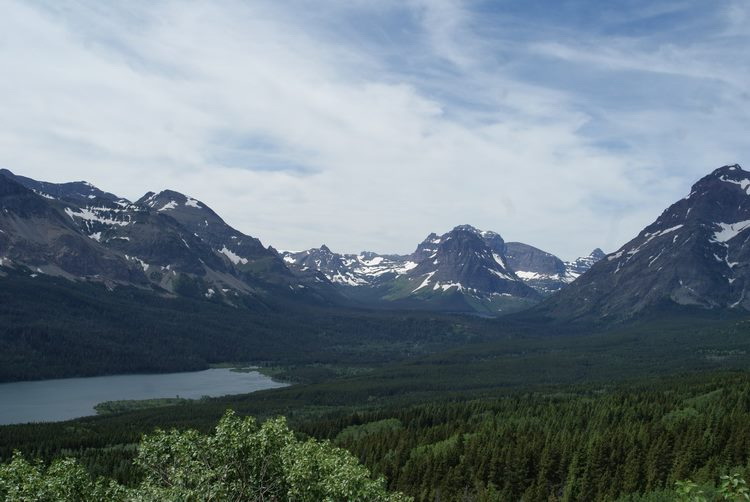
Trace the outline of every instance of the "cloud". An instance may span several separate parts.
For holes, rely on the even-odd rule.
[[[409,252],[428,233],[466,222],[571,258],[598,246],[612,250],[630,238],[704,173],[723,163],[743,161],[747,103],[741,87],[746,66],[730,62],[745,59],[734,22],[718,12],[715,19],[733,35],[654,40],[644,35],[608,37],[565,19],[539,19],[528,13],[489,8],[481,4],[448,1],[372,2],[320,1],[313,10],[309,2],[159,2],[35,4],[5,0],[0,27],[0,164],[22,174],[52,181],[86,179],[107,190],[135,199],[147,190],[176,189],[203,200],[236,227],[278,248],[297,249],[325,244],[342,251]]]

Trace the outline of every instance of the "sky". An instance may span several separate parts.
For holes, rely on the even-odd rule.
[[[233,226],[279,249],[300,250],[325,244],[338,252],[410,253],[429,232],[443,233],[464,222],[573,260],[597,247],[614,252],[689,190],[694,181],[724,164],[750,164],[750,50],[750,2],[729,0],[600,2],[595,0],[513,1],[404,0],[92,1],[0,0],[0,166],[22,175],[53,182],[85,180],[133,201],[148,191],[177,190],[205,202]]]

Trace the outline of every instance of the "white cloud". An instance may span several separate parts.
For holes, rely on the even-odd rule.
[[[599,246],[611,250],[629,239],[679,193],[686,192],[694,174],[740,158],[718,158],[717,152],[737,153],[736,135],[697,143],[706,150],[693,159],[674,154],[691,172],[684,178],[658,168],[673,152],[661,153],[655,139],[686,116],[699,121],[706,115],[694,110],[651,113],[640,108],[614,114],[601,127],[596,107],[581,106],[581,95],[554,82],[534,82],[521,76],[514,60],[541,48],[551,57],[597,67],[605,61],[618,61],[617,70],[659,71],[664,60],[629,47],[626,54],[609,49],[584,57],[573,45],[535,45],[481,38],[474,29],[475,15],[462,4],[451,2],[413,2],[408,25],[398,2],[383,4],[377,15],[394,19],[393,36],[406,41],[401,54],[376,49],[374,40],[353,40],[352,29],[328,30],[339,19],[372,5],[322,2],[323,13],[309,11],[309,4],[262,2],[120,4],[76,3],[65,9],[31,7],[28,3],[5,1],[0,22],[0,164],[27,176],[54,181],[86,179],[109,191],[137,199],[144,191],[173,188],[203,200],[234,226],[282,249],[297,249],[325,243],[340,251],[408,252],[430,231],[441,232],[463,222],[498,231],[509,240],[520,240],[570,258]],[[734,89],[728,86],[726,102],[718,101],[712,126],[729,117],[740,125]],[[625,142],[643,137],[643,147],[624,151],[598,146],[599,140],[623,133]],[[497,60],[494,50],[522,52]],[[721,79],[732,82],[741,75],[734,71]],[[725,69],[721,63],[709,61],[711,71]],[[705,129],[686,128],[688,138]],[[685,61],[675,56],[675,69]],[[680,148],[678,137],[668,147]]]

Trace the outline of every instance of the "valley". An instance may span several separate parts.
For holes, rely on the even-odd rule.
[[[411,0],[406,2],[230,0],[192,1],[1,0],[0,10],[0,502],[750,502],[750,94],[750,1],[523,1]]]
[[[210,431],[227,409],[261,419],[284,415],[299,435],[331,440],[357,456],[372,472],[386,477],[387,487],[424,501],[470,493],[478,500],[540,499],[551,492],[565,500],[637,500],[637,494],[669,494],[674,481],[689,476],[711,486],[719,474],[739,465],[750,447],[739,438],[696,452],[697,432],[718,423],[743,439],[747,430],[736,414],[750,413],[745,396],[750,350],[750,315],[744,306],[745,242],[748,173],[737,166],[724,166],[698,182],[691,191],[624,247],[605,256],[600,250],[569,264],[530,245],[504,241],[499,234],[462,225],[442,235],[430,234],[411,255],[336,254],[325,246],[298,253],[279,252],[229,227],[199,201],[173,192],[148,194],[134,205],[85,184],[53,185],[10,177],[2,201],[4,250],[0,295],[1,380],[22,385],[46,384],[32,380],[66,377],[157,380],[175,371],[200,371],[227,361],[244,361],[292,385],[252,392],[218,382],[197,401],[167,399],[191,397],[187,391],[126,395],[106,391],[99,396],[107,415],[43,424],[19,424],[0,426],[0,458],[8,459],[14,450],[47,460],[72,455],[90,472],[132,486],[144,476],[133,464],[138,438],[157,427]],[[76,202],[81,189],[112,203],[110,216]],[[43,242],[27,230],[43,223],[61,236]],[[95,375],[161,373],[156,375],[95,377]],[[118,399],[149,399],[153,401],[117,403]],[[519,467],[509,456],[527,459]],[[595,471],[614,481],[602,483]],[[548,426],[558,420],[559,432]]]

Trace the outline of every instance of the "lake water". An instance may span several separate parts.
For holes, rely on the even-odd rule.
[[[60,421],[95,414],[94,405],[104,401],[119,400],[135,400],[177,397],[194,399],[206,396],[214,397],[233,394],[241,394],[261,390],[281,387],[287,384],[276,382],[257,372],[235,372],[228,369],[210,369],[202,371],[164,374],[128,375],[60,379],[0,384],[0,424],[52,421]]]

